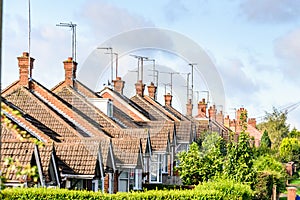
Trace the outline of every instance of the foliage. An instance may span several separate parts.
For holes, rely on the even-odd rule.
[[[268,155],[263,155],[265,156],[261,156],[256,160],[254,162],[254,169],[258,172],[255,185],[255,195],[256,199],[270,199],[272,194],[272,189],[275,184],[277,188],[277,192],[280,192],[285,190],[285,183],[286,173],[283,164],[272,157]]]
[[[286,162],[293,161],[297,163],[299,163],[300,159],[300,141],[296,138],[284,138],[281,143],[280,148],[280,155],[282,159],[283,162]]]
[[[240,115],[242,131],[239,136],[238,142],[237,143],[233,141],[229,142],[227,148],[227,154],[224,165],[224,176],[230,179],[234,180],[238,182],[246,182],[250,184],[254,182],[255,175],[255,171],[252,169],[253,163],[254,152],[251,146],[251,142],[249,134],[244,131],[247,129],[247,114],[244,110]]]
[[[33,182],[37,182],[39,176],[38,171],[36,166],[31,166],[29,162],[27,165],[23,165],[18,161],[20,160],[15,160],[10,157],[6,157],[8,158],[0,158],[4,160],[4,166],[7,167],[6,174],[2,174],[1,178],[0,176],[1,181],[2,179],[1,184],[5,182],[5,176],[9,176],[10,173],[15,173],[18,179],[25,176],[28,179],[32,179]],[[15,136],[21,141],[28,141],[33,143],[39,146],[42,146],[43,144],[42,142],[35,138],[25,131],[20,129],[19,127],[8,118],[6,117],[5,113],[11,115],[11,116],[20,117],[21,115],[18,111],[14,110],[8,106],[3,103],[1,103],[1,124],[15,133]],[[4,185],[1,185],[0,187],[4,189]]]
[[[288,126],[286,122],[287,118],[287,112],[283,112],[279,111],[275,108],[273,108],[273,112],[271,113],[267,113],[266,111],[266,117],[264,118],[265,122],[258,124],[257,126],[259,130],[264,131],[266,130],[268,133],[272,144],[272,148],[278,148],[283,138],[287,137],[289,132],[289,124]]]
[[[202,143],[202,147],[200,151],[197,143],[191,144],[189,151],[185,152],[181,152],[178,156],[179,161],[179,165],[177,168],[184,185],[195,185],[200,182],[209,180],[220,174],[222,172],[224,152],[225,147],[223,139],[217,133],[213,133],[206,136]]]
[[[31,166],[30,163],[26,165],[22,165],[19,161],[20,160],[15,160],[9,157],[4,159],[4,165],[7,169],[7,170],[6,174],[15,173],[17,179],[23,179],[23,177],[26,177],[26,180],[23,181],[25,181],[28,179],[32,179],[33,182],[37,182],[39,177],[38,170],[36,166]]]
[[[236,199],[238,196],[240,200],[241,199],[252,199],[253,193],[249,185],[247,185],[233,181],[234,180],[224,179],[216,179],[215,181],[207,182],[202,183],[195,187],[195,190],[201,190],[199,191],[207,190],[211,190],[212,188],[215,190],[220,191],[223,196],[221,197],[220,195],[220,199]]]
[[[201,158],[200,156],[199,149],[198,145],[196,143],[192,143],[188,151],[183,151],[178,154],[179,164],[177,168],[180,174],[180,176],[183,182],[183,184],[188,185],[198,184],[202,179],[202,178],[200,174],[201,163],[199,162]]]
[[[226,200],[233,199],[244,199],[246,200],[251,199],[252,191],[249,186],[227,180],[222,180],[214,182],[208,182],[198,186],[193,190],[154,190],[142,192],[133,192],[112,194],[108,194],[97,192],[79,191],[75,191],[63,189],[37,188],[28,188],[24,189],[22,188],[6,189],[2,191],[2,199],[8,199],[12,200],[17,199],[36,199],[34,200],[43,199],[83,199],[87,199],[91,200],[98,199],[190,199],[213,200],[217,200],[222,199]]]
[[[268,132],[265,130],[261,138],[261,142],[260,146],[266,148],[271,148],[271,141],[269,137]]]
[[[288,137],[291,138],[296,138],[300,140],[300,131],[299,131],[295,128],[294,128],[289,132]]]

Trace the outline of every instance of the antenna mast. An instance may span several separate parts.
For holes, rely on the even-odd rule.
[[[75,62],[76,62],[76,28],[77,24],[73,24],[72,22],[68,23],[64,23],[56,24],[56,26],[66,27],[70,27],[72,31],[72,57]]]
[[[30,73],[29,75],[30,81],[32,78],[32,71],[30,66],[31,64],[31,58],[30,60],[31,54],[31,17],[30,0],[28,0],[28,58],[29,56],[28,60],[28,64]]]

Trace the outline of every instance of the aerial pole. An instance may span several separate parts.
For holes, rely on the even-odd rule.
[[[110,52],[108,53],[112,56],[110,57],[111,59],[111,64],[110,62],[111,66],[111,84],[113,80],[113,48],[111,47],[99,47],[96,49],[104,49],[108,51],[109,49]]]
[[[189,79],[190,81],[189,75],[190,77],[191,73],[182,73],[187,75],[187,81],[186,79],[187,85],[186,84],[187,90],[187,92],[186,90],[187,94],[187,103],[189,100],[189,92],[190,88],[189,87],[189,81],[190,83]]]
[[[138,77],[140,78],[139,81],[140,79],[143,83],[143,61],[148,59],[148,57],[140,56],[131,54],[130,56],[134,57],[134,58],[138,59]]]
[[[179,72],[159,72],[161,73],[170,74],[170,84],[171,94],[172,96],[173,86],[173,75],[175,74],[179,74]]]
[[[2,60],[2,33],[3,15],[3,0],[0,0],[0,91],[2,91]],[[2,147],[2,131],[0,131],[0,151],[1,153]],[[2,130],[2,118],[1,116],[0,130]],[[2,97],[0,94],[0,103],[2,106]],[[2,189],[1,184],[2,186],[1,178],[0,181],[0,192]],[[0,160],[2,160],[2,154],[0,153]],[[2,107],[0,107],[0,111],[2,114]],[[2,172],[0,169],[0,176],[2,176]]]
[[[66,27],[70,27],[72,31],[72,57],[75,62],[76,60],[76,28],[77,24],[73,24],[72,22],[68,23],[64,23],[56,24],[56,26]]]
[[[189,63],[189,64],[191,67],[191,77],[192,75],[191,79],[192,77],[191,83],[192,81],[191,86],[191,99],[193,105],[193,99],[194,93],[193,95],[194,89],[193,90],[194,84],[194,66],[198,64],[196,63]]]

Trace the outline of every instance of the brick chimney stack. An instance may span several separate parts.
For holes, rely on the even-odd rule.
[[[125,82],[122,80],[121,81],[121,77],[116,77],[116,80],[113,80],[114,88],[115,91],[121,94],[123,94],[123,90]]]
[[[206,117],[206,111],[207,103],[206,103],[204,98],[203,97],[202,101],[199,101],[198,106],[198,115],[201,115],[201,113],[204,113]]]
[[[136,94],[142,96],[143,98],[144,94],[145,84],[143,84],[142,80],[139,80],[135,85],[136,90]]]
[[[224,120],[224,126],[228,127],[229,129],[230,125],[230,120],[229,115],[227,115]]]
[[[210,119],[212,120],[212,119],[215,120],[216,120],[216,109],[215,105],[211,106],[210,107],[208,110],[209,118]]]
[[[256,126],[256,118],[249,118],[248,120],[248,124],[255,128]]]
[[[29,87],[29,77],[31,77],[32,73],[34,58],[30,58],[30,67],[29,64],[29,53],[27,52],[23,52],[22,56],[18,57],[19,73],[19,84],[26,87]]]
[[[222,111],[221,111],[217,113],[216,116],[216,121],[221,124],[224,124],[224,116]]]
[[[76,78],[76,74],[77,64],[75,61],[73,61],[72,57],[69,57],[66,61],[62,62],[64,63],[65,75],[65,83],[68,85],[72,87],[74,87],[74,82]]]
[[[164,95],[165,103],[165,105],[167,105],[171,106],[172,104],[172,95],[170,93],[166,93],[168,94]]]
[[[188,99],[188,103],[186,105],[187,112],[186,113],[187,116],[192,116],[192,112],[193,108],[192,100],[190,99]]]
[[[150,97],[155,100],[156,100],[156,92],[157,88],[152,81],[148,87],[148,93],[149,97]]]

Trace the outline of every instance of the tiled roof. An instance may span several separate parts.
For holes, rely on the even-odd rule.
[[[179,121],[180,119],[175,115],[171,112],[168,111],[170,110],[165,109],[161,104],[150,97],[146,95],[144,95],[144,99],[156,108],[165,115],[169,117],[171,120],[175,121]]]
[[[253,125],[248,124],[247,127],[246,133],[247,132],[248,132],[251,138],[252,137],[253,137],[257,146],[260,144],[260,139],[261,141],[262,134],[259,130],[252,126]]]
[[[135,123],[133,119],[129,117],[129,116],[116,106],[114,104],[113,109],[113,115],[115,120],[120,121],[120,123],[121,123],[127,128],[138,128],[139,126]]]
[[[99,137],[92,137],[94,138],[89,138],[73,139],[65,141],[67,143],[73,144],[77,144],[84,145],[88,151],[89,151],[93,154],[91,155],[97,156],[97,155],[99,148],[100,148],[102,160],[104,167],[109,167],[109,168],[113,167],[111,166],[112,164],[108,162],[109,158],[107,157],[111,156],[108,154],[110,153],[109,150],[111,142],[110,139],[103,138]]]
[[[174,115],[181,120],[185,120],[183,121],[189,120],[187,117],[177,110],[171,106],[170,105],[166,105],[163,107]]]
[[[202,119],[200,118],[204,119],[203,118],[206,119],[207,119],[207,117],[205,113],[201,112],[202,113],[198,113],[195,117],[197,119]]]
[[[141,141],[142,147],[142,151],[145,152],[146,150],[147,140],[149,139],[149,135],[150,136],[147,128],[140,128],[136,129],[128,129],[110,130],[105,130],[111,133],[113,138],[122,138],[129,139],[131,138],[136,139],[140,139]]]
[[[13,123],[18,124],[18,125],[21,129],[25,131],[25,130],[34,137],[41,141],[45,142],[49,142],[53,140],[58,142],[61,141],[55,137],[59,136],[57,134],[42,123],[31,116],[16,106],[9,102],[3,97],[2,98],[2,103],[4,103],[9,109],[5,110],[3,110],[3,112],[6,116]],[[15,111],[18,111],[18,115],[9,110],[10,109]],[[8,134],[9,137],[12,134]]]
[[[209,126],[211,126],[211,130],[215,132],[218,132],[222,138],[224,138],[226,140],[230,139],[229,138],[229,134],[231,131],[231,130],[222,124],[218,122],[215,120],[210,120],[211,125]]]
[[[80,137],[82,136],[78,133],[80,129],[76,129],[76,126],[69,121],[64,118],[58,113],[54,110],[50,108],[41,101],[27,89],[23,87],[21,87],[16,90],[11,92],[11,93],[6,95],[6,99],[8,100],[20,108],[25,112],[29,114],[42,123],[51,130],[55,131],[58,135],[56,138],[63,140],[66,138]]]
[[[0,161],[1,163],[1,170],[3,174],[8,181],[15,181],[19,182],[20,181],[24,181],[24,178],[27,179],[24,177],[20,177],[21,179],[17,178],[16,170],[14,170],[8,171],[8,166],[4,165],[4,159],[7,158],[12,158],[15,162],[17,159],[19,163],[23,166],[30,164],[33,157],[35,143],[34,145],[32,142],[26,141],[21,141],[18,139],[9,139],[11,140],[2,139],[1,154],[2,160]],[[5,134],[9,134],[9,133],[13,135],[12,131],[10,130],[6,127],[2,127],[2,133]]]
[[[31,90],[33,94],[37,95],[40,99],[50,107],[60,113],[63,117],[68,119],[70,121],[76,125],[76,129],[77,129],[81,130],[81,134],[85,136],[91,136],[95,135],[99,136],[100,135],[104,137],[106,136],[107,137],[103,131],[102,133],[101,127],[96,123],[75,107],[70,104],[49,90],[34,80],[30,82],[33,84],[33,90]]]
[[[18,133],[16,129],[9,128],[5,126],[2,127],[1,135],[1,139],[3,143],[7,143],[2,148],[3,152],[0,153],[3,155],[7,155],[7,157],[12,157],[16,159],[20,160],[19,153],[22,148],[27,151],[32,151],[31,156],[27,154],[29,157],[23,160],[24,156],[23,154],[21,158],[23,163],[20,164],[30,164],[29,158],[31,159],[32,153],[33,155],[34,143],[30,139],[30,137],[34,137],[38,136],[41,138],[46,138],[48,139],[43,141],[47,142],[52,141],[46,135],[32,125],[26,122],[25,118],[16,115],[12,116],[8,116],[18,120],[13,120],[10,118],[12,124],[15,124],[17,129],[20,131],[25,131],[27,130],[27,134],[31,136],[24,138]],[[50,143],[44,143],[44,145],[38,147],[40,154],[42,168],[46,183],[50,181],[50,178],[48,172],[50,162],[50,158],[52,151],[52,144]],[[10,180],[16,178],[14,173],[11,173],[9,178]],[[21,112],[21,116],[25,114]],[[25,152],[21,151],[21,154]],[[26,130],[24,128],[26,125]],[[5,156],[1,157],[4,158]]]
[[[121,128],[118,124],[111,119],[100,110],[93,105],[84,97],[69,86],[66,86],[61,88],[57,88],[57,89],[53,91],[60,97],[66,101],[73,106],[73,107],[82,112],[89,118],[90,118],[90,121],[92,124],[91,120],[95,121],[103,127],[106,127]]]
[[[168,142],[170,142],[172,143],[175,138],[173,138],[174,128],[174,122],[168,121],[155,121],[148,123],[148,125],[150,134],[151,144],[153,151],[166,151],[168,147]]]
[[[66,166],[68,167],[63,167],[62,172],[64,174],[74,173],[80,175],[93,175],[95,174],[97,159],[97,154],[99,149],[99,145],[87,145],[83,143],[79,142],[77,143],[55,143],[55,146],[56,154],[60,161],[63,162],[60,166]]]
[[[98,95],[93,91],[80,82],[81,81],[76,80],[74,84],[75,85],[78,92],[82,94],[82,95],[87,97],[90,98],[99,98],[100,96]],[[55,91],[60,89],[61,88],[65,87],[67,84],[66,85],[65,81],[62,81],[52,88],[52,91]]]
[[[112,141],[114,152],[116,159],[116,165],[119,166],[123,167],[127,165],[128,166],[134,167],[134,168],[141,164],[140,161],[141,151],[141,147],[140,140],[138,139],[130,138],[132,139],[124,138],[113,138]]]
[[[97,93],[100,94],[102,97],[105,93],[109,93],[110,95],[110,99],[111,97],[113,101],[115,106],[116,106],[119,108],[125,105],[126,111],[123,112],[128,112],[128,109],[130,112],[130,108],[134,109],[134,110],[139,113],[144,117],[148,119],[144,121],[146,121],[150,119],[150,116],[148,112],[144,110],[144,108],[140,106],[130,99],[125,96],[126,95],[120,94],[120,93],[113,90],[110,88],[106,87],[101,91]]]
[[[189,121],[181,121],[179,122],[175,122],[176,131],[176,135],[178,139],[178,142],[182,141],[183,142],[192,142],[192,123]]]
[[[170,120],[170,118],[164,114],[157,108],[151,104],[142,97],[138,95],[136,95],[131,98],[132,102],[133,101],[149,113],[149,116],[150,120],[162,121],[165,120]]]
[[[51,181],[50,178],[49,170],[48,170],[50,166],[51,156],[53,152],[53,148],[54,148],[53,144],[46,144],[43,146],[41,146],[38,148],[41,160],[42,167],[43,171],[43,175],[45,176],[45,180],[46,182],[50,182]]]

